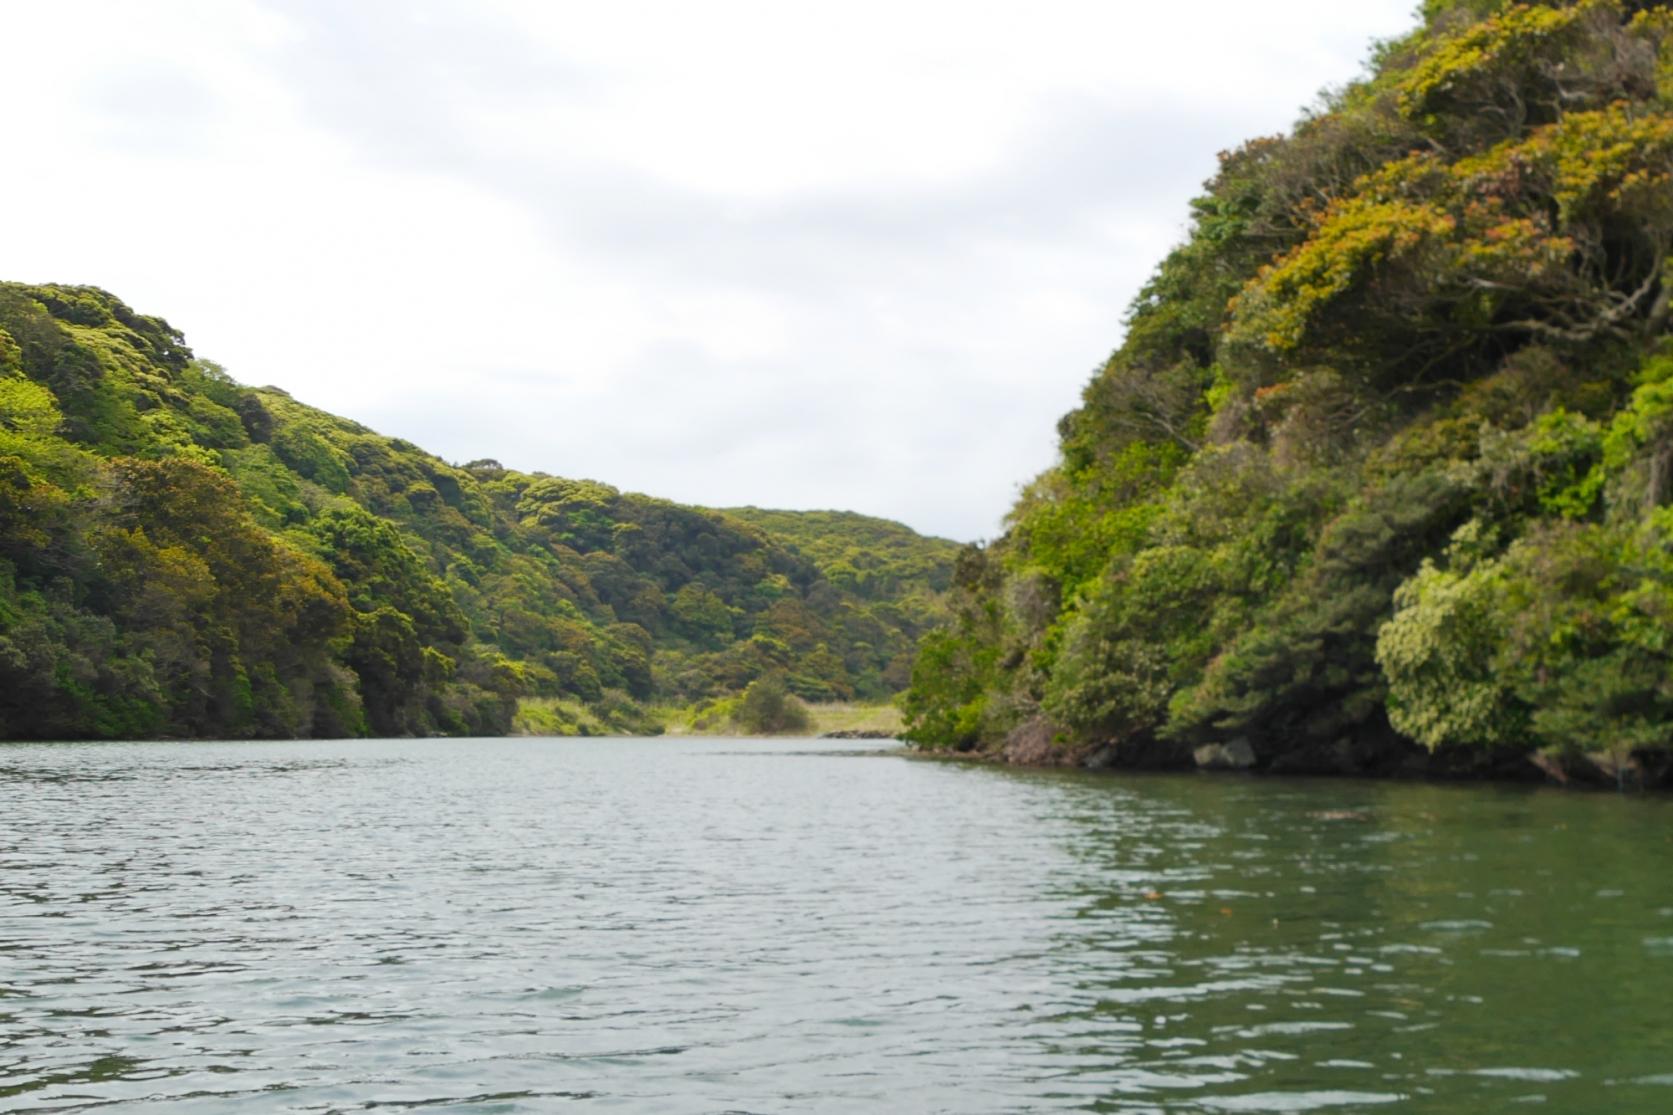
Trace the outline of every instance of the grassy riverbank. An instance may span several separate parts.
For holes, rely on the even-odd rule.
[[[527,698],[520,702],[511,733],[520,736],[577,737],[675,735],[724,736],[755,733],[741,732],[731,715],[736,700],[719,700],[691,706],[657,706],[642,710],[635,706],[603,711],[579,702],[542,698]],[[799,737],[815,737],[837,732],[898,734],[902,726],[900,711],[891,705],[834,702],[805,705],[809,721],[806,729],[763,734]]]
[[[891,705],[881,705],[833,702],[807,704],[808,724],[802,729],[760,734],[813,737],[839,732],[878,732],[896,736],[902,728],[900,711]],[[731,714],[735,700],[721,700],[684,708],[657,710],[663,714],[662,728],[667,734],[721,736],[758,733],[741,733]]]

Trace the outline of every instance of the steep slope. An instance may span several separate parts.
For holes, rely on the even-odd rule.
[[[1035,760],[1170,765],[1200,761],[1319,772],[1527,765],[1530,752],[1551,770],[1654,764],[1673,735],[1673,364],[1667,343],[1673,240],[1673,16],[1665,5],[1610,0],[1531,4],[1430,1],[1420,30],[1378,48],[1369,75],[1305,116],[1289,136],[1257,140],[1230,154],[1193,208],[1192,234],[1160,266],[1130,311],[1125,341],[1085,388],[1082,406],[1060,422],[1061,461],[1026,488],[999,543],[963,555],[955,581],[956,621],[925,641],[906,702],[911,735],[924,744]]]
[[[642,704],[734,694],[760,675],[779,675],[804,698],[885,697],[905,684],[912,642],[934,620],[956,546],[919,538],[886,592],[838,583],[769,528],[727,514],[620,492],[604,484],[513,472],[486,460],[455,467],[406,443],[299,403],[277,388],[248,389],[190,353],[178,331],[93,288],[0,284],[0,738],[496,733],[506,731],[520,696],[555,697],[585,707],[588,724],[650,731]],[[842,551],[848,522],[774,513],[800,543]]]

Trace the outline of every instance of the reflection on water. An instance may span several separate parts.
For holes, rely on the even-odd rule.
[[[1668,1112],[1673,1097],[1673,802],[1509,789],[1164,777],[1118,779],[960,767],[788,743],[670,740],[0,746],[0,1112],[121,1107],[172,1111],[746,1111],[1493,1112],[1526,1102],[1565,1112]]]

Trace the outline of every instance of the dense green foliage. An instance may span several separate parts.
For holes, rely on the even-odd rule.
[[[788,690],[783,678],[777,675],[766,675],[751,682],[738,699],[731,715],[732,721],[740,731],[750,734],[792,734],[806,730],[812,722],[805,705]]]
[[[814,563],[821,573],[835,586],[867,601],[888,601],[906,609],[920,620],[937,612],[939,597],[950,585],[952,574],[951,553],[942,546],[926,545],[926,539],[899,523],[847,511],[777,511],[750,507],[727,509],[728,515],[761,528]]]
[[[178,332],[93,288],[0,285],[0,738],[503,733],[522,698],[531,704],[526,726],[556,730],[645,730],[645,701],[684,703],[736,694],[767,674],[806,699],[885,698],[905,685],[914,639],[935,620],[957,547],[875,519],[782,512],[719,513],[626,493],[595,482],[516,473],[486,460],[455,467],[404,443],[298,403],[278,388],[248,389],[190,353]]]
[[[1466,754],[1498,749],[1626,752],[1673,741],[1673,356],[1667,340],[1673,274],[1673,9],[1619,0],[1537,3],[1429,2],[1421,29],[1378,48],[1369,74],[1307,114],[1292,132],[1229,152],[1194,208],[1191,236],[1163,262],[1130,311],[1125,341],[1086,387],[1082,406],[1061,420],[1061,461],[1024,491],[999,542],[960,559],[952,622],[925,639],[904,704],[911,738],[938,747],[1022,750],[1041,739],[1059,757],[1115,749],[1133,761],[1190,761],[1191,749],[1246,740],[1262,766],[1342,770],[1366,746]]]

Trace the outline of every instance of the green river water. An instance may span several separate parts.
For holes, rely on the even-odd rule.
[[[1511,787],[1061,774],[922,762],[842,743],[676,740],[0,745],[0,1111],[285,1112],[1449,1112],[1673,1113],[1673,801]]]

